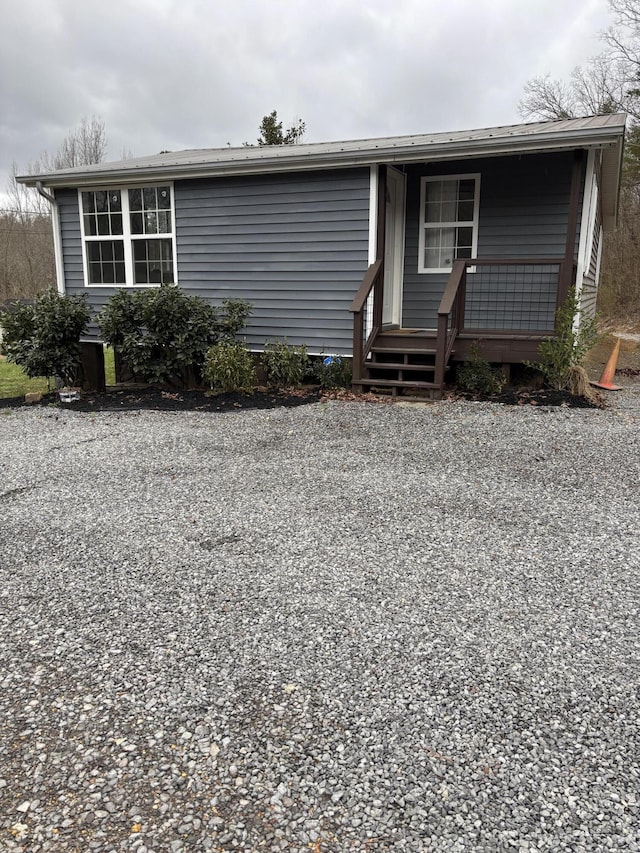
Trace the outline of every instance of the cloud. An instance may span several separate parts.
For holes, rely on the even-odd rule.
[[[6,0],[0,39],[0,92],[3,108],[0,118],[0,171],[6,172],[14,159],[24,166],[43,150],[54,151],[82,116],[100,115],[106,123],[110,158],[117,159],[124,148],[140,156],[162,150],[254,142],[261,117],[275,108],[286,123],[299,116],[307,122],[307,141],[478,127],[518,121],[517,106],[525,80],[541,73],[567,75],[574,66],[600,50],[595,35],[608,24],[607,0],[474,0],[449,0],[441,5],[417,0],[288,0],[217,2],[206,0],[145,0],[78,3],[74,0]]]

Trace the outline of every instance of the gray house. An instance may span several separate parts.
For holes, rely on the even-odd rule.
[[[462,359],[475,339],[490,360],[508,364],[535,357],[539,340],[553,331],[555,309],[574,284],[586,313],[594,312],[603,232],[615,228],[625,122],[621,114],[468,131],[318,144],[191,150],[21,177],[20,182],[37,187],[53,201],[58,289],[67,294],[84,293],[97,312],[117,288],[153,287],[170,281],[217,304],[225,297],[245,298],[254,305],[246,336],[250,348],[259,352],[269,339],[286,337],[291,344],[305,344],[312,354],[336,353],[354,357],[354,382],[361,386],[441,388],[449,358]],[[97,326],[85,341],[87,351],[100,349]]]

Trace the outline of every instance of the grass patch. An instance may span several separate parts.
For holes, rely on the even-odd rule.
[[[116,385],[115,373],[114,352],[112,347],[104,346],[105,376],[106,386]]]
[[[48,389],[47,377],[29,378],[19,366],[0,358],[0,398],[10,398],[22,396],[29,392],[40,392],[45,393]]]

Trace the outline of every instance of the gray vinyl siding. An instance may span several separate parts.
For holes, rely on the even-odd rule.
[[[178,283],[183,290],[219,305],[225,297],[248,299],[254,307],[246,332],[248,346],[262,350],[266,340],[285,337],[293,344],[305,344],[312,353],[351,353],[354,318],[348,308],[365,274],[368,263],[369,215],[369,169],[361,168],[308,173],[176,181],[174,191]],[[116,289],[84,286],[77,190],[57,191],[60,213],[67,293],[85,293],[93,310],[98,311]],[[91,335],[97,337],[97,329],[92,326]]]
[[[88,304],[94,316],[99,312],[116,288],[106,287],[94,287],[86,288],[84,284],[83,254],[78,197],[78,190],[74,189],[59,189],[54,191],[59,213],[65,284],[65,292],[69,295],[77,295],[84,294]],[[85,339],[90,340],[99,340],[99,332],[96,322],[92,321],[89,326]]]
[[[367,270],[369,223],[369,169],[361,169],[299,174],[293,174],[176,182],[175,189],[178,276],[182,289],[219,303],[228,295],[250,300],[254,308],[246,334],[249,347],[261,350],[268,339],[286,337],[291,344],[305,344],[311,352],[351,353],[354,318],[348,308]]]
[[[420,179],[423,175],[480,173],[480,199],[477,258],[526,258],[563,257],[565,253],[573,154],[568,152],[543,155],[529,155],[450,163],[419,167],[408,167],[405,265],[403,300],[403,326],[418,328],[436,328],[438,307],[449,274],[418,273],[418,259]],[[516,277],[515,272],[525,272],[496,267],[483,272],[481,266],[475,274],[469,274],[467,289],[469,308],[465,320],[468,326],[477,328],[552,329],[556,295],[557,275],[556,269],[538,270]]]

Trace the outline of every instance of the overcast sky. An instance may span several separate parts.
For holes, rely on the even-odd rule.
[[[518,103],[526,80],[537,75],[567,76],[573,67],[601,50],[597,35],[610,24],[607,0],[3,0],[0,40],[0,193],[13,160],[23,168],[44,150],[55,152],[66,134],[84,116],[102,117],[107,129],[109,159],[119,159],[124,148],[135,156],[194,147],[214,147],[256,140],[261,117],[275,109],[286,124],[299,117],[307,123],[306,142],[482,127],[519,122]]]

